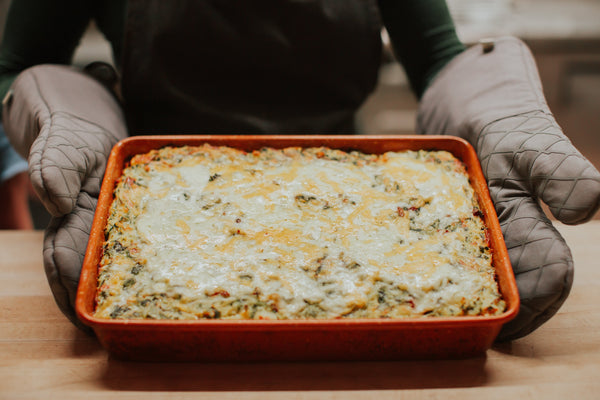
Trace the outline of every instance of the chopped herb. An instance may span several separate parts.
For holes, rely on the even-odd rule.
[[[112,318],[116,318],[120,316],[126,311],[128,310],[128,307],[118,305],[120,306],[116,306],[110,314],[111,319]]]
[[[136,282],[134,278],[130,278],[126,280],[125,280],[122,285],[124,289],[125,289],[131,286]]]
[[[126,249],[119,241],[115,241],[114,246],[113,244],[113,249],[117,252],[122,252],[126,250]]]
[[[310,202],[312,200],[317,200],[317,198],[313,196],[302,194],[300,194],[295,196],[295,200],[302,203],[306,204]]]
[[[386,291],[384,288],[380,288],[377,293],[377,299],[379,304],[381,304],[385,303],[386,299]]]
[[[349,269],[355,269],[361,267],[361,265],[357,262],[352,262],[348,264],[345,267]]]
[[[131,272],[134,275],[138,275],[141,270],[143,269],[143,265],[139,263],[136,263],[134,267],[132,267]]]

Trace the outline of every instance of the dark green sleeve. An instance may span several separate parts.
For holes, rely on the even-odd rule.
[[[465,46],[461,43],[456,34],[455,27],[451,17],[445,0],[378,0],[384,24],[390,37],[396,57],[405,70],[412,88],[419,99],[429,84],[438,72],[455,56],[464,50]]]
[[[2,42],[0,46],[0,99],[4,98],[6,92],[19,72],[34,65],[47,63],[62,64],[69,64],[73,54],[91,18],[91,6],[93,2],[81,0],[13,0],[8,11]]]

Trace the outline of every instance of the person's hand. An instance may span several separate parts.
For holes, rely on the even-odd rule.
[[[438,75],[422,97],[418,115],[418,132],[428,134],[450,134],[465,138],[476,148],[500,222],[517,282],[522,306],[517,317],[502,328],[498,340],[511,340],[527,335],[553,316],[568,296],[573,281],[573,260],[567,244],[545,215],[538,201],[543,201],[558,220],[567,224],[583,223],[593,217],[600,204],[600,175],[597,169],[581,155],[562,132],[546,104],[534,59],[526,45],[516,38],[507,37],[473,46],[453,59]]]
[[[22,156],[28,158],[30,178],[36,193],[52,216],[51,221],[45,232],[43,255],[45,269],[52,292],[61,311],[77,326],[83,327],[75,315],[74,304],[80,273],[101,183],[111,148],[117,141],[127,136],[126,124],[119,104],[112,92],[97,80],[75,68],[52,65],[42,65],[25,70],[15,80],[4,102],[3,120],[7,134],[12,144]]]

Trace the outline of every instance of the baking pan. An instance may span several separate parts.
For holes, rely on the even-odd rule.
[[[93,223],[81,274],[76,302],[76,312],[81,321],[92,328],[103,346],[115,357],[128,360],[163,361],[253,361],[380,360],[461,358],[481,356],[489,349],[503,325],[517,315],[519,304],[518,291],[497,217],[476,153],[468,142],[452,136],[410,136],[312,135],[308,136],[290,135],[189,135],[185,136],[141,136],[128,138],[116,144],[110,155]],[[506,312],[495,316],[410,318],[402,319],[270,320],[110,320],[94,318],[95,298],[99,263],[101,258],[105,227],[116,182],[129,158],[133,155],[166,146],[199,145],[205,143],[228,146],[248,151],[267,146],[277,148],[293,146],[309,147],[320,146],[378,154],[388,151],[413,150],[448,150],[465,164],[487,225],[499,287],[506,304]]]

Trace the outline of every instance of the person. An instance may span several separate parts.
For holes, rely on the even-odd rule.
[[[0,123],[0,225],[0,229],[33,229],[33,220],[29,208],[29,180],[27,174],[27,163],[11,146],[4,132],[2,123]]]
[[[445,0],[255,0],[249,3],[230,0],[194,1],[126,0],[116,1],[66,0],[57,1],[23,0],[11,3],[0,55],[0,87],[7,92],[2,117],[12,144],[29,162],[29,172],[36,191],[53,217],[45,233],[44,260],[48,280],[59,307],[77,325],[73,307],[79,274],[107,155],[114,143],[128,135],[187,133],[235,134],[354,133],[353,114],[375,87],[381,56],[381,27],[387,28],[396,57],[403,66],[419,103],[417,132],[455,135],[468,139],[478,153],[503,230],[522,301],[518,317],[504,326],[498,340],[511,340],[527,335],[553,316],[569,294],[573,276],[573,263],[569,248],[539,206],[543,200],[557,219],[571,225],[589,220],[598,208],[600,196],[600,174],[571,144],[554,119],[544,99],[535,63],[526,45],[516,38],[506,37],[467,47],[458,39]],[[94,20],[111,44],[120,80],[117,91],[103,79],[67,65],[89,20]]]

